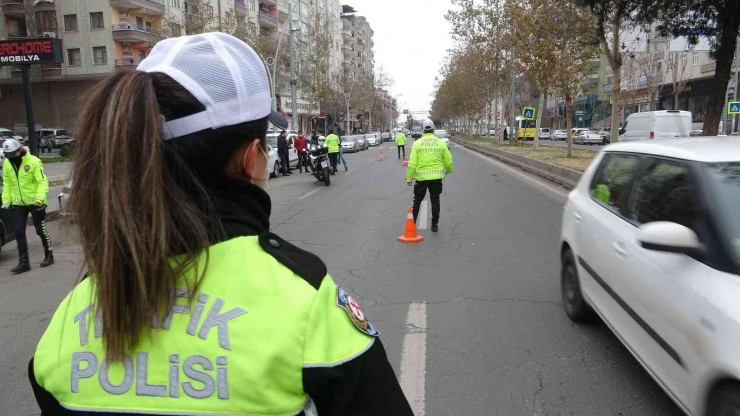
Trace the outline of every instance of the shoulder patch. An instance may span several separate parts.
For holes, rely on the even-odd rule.
[[[289,243],[276,235],[272,233],[266,232],[258,236],[259,243],[263,250],[294,273],[301,277],[318,291],[323,280],[326,276],[328,272],[326,266],[319,257],[309,252],[299,248]]]
[[[337,286],[337,306],[345,310],[353,324],[362,332],[373,337],[377,337],[380,335],[376,328],[367,320],[356,301],[341,288]]]
[[[30,168],[30,166],[29,165],[25,165],[24,167],[24,171],[27,172],[29,172]]]

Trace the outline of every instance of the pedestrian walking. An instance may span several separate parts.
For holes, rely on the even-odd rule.
[[[40,238],[46,255],[39,266],[46,267],[54,264],[51,239],[46,226],[46,212],[49,183],[44,171],[41,160],[24,149],[19,141],[12,139],[6,139],[3,144],[4,157],[2,177],[3,179],[2,208],[14,210],[15,236],[18,248],[19,264],[10,270],[12,274],[19,274],[31,270],[26,233],[27,219],[30,212],[37,234]]]
[[[268,184],[267,121],[287,129],[287,121],[271,109],[269,81],[261,59],[247,44],[225,33],[208,33],[160,40],[136,70],[116,72],[93,88],[85,100],[76,152],[75,183],[69,199],[70,210],[81,214],[75,224],[90,274],[81,280],[59,306],[39,344],[29,367],[29,378],[43,415],[99,414],[175,415],[238,414],[402,415],[413,416],[375,329],[350,295],[335,284],[321,259],[270,233],[270,197],[263,189]]]
[[[297,167],[300,173],[304,172],[301,168],[305,166],[305,170],[307,173],[311,173],[310,171],[308,157],[308,144],[302,130],[299,130],[298,135],[294,139],[294,147],[298,154],[298,158]]]
[[[504,127],[503,130],[503,140],[506,141],[508,140],[508,127]]]
[[[403,151],[403,157],[405,158],[406,157],[405,152],[405,148],[407,141],[407,139],[405,135],[402,131],[398,131],[400,132],[396,135],[395,140],[398,150],[398,155],[399,161],[401,158],[401,154]]]
[[[340,144],[339,151],[339,156],[338,156],[342,163],[345,169],[345,172],[349,171],[348,170],[348,165],[346,159],[345,159],[343,150]]]
[[[423,133],[422,137],[414,142],[410,156],[406,177],[407,184],[412,187],[412,180],[416,176],[416,184],[414,185],[413,212],[414,221],[416,222],[421,204],[426,195],[428,189],[432,207],[432,232],[437,232],[440,212],[440,198],[443,188],[442,181],[446,174],[453,174],[453,161],[452,156],[445,142],[434,135],[434,123],[429,119],[422,121]]]
[[[277,150],[278,156],[281,162],[281,169],[284,177],[292,174],[289,163],[289,146],[287,140],[287,132],[284,130],[280,132],[277,141]]]
[[[328,154],[330,162],[332,168],[331,173],[333,175],[336,173],[339,154],[341,147],[341,143],[339,138],[336,134],[332,133],[326,137],[326,144],[328,148]]]

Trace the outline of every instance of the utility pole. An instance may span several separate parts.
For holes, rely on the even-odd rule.
[[[510,143],[514,143],[516,138],[515,137],[516,132],[514,127],[515,125],[515,102],[514,98],[515,88],[515,72],[514,68],[515,56],[515,49],[513,44],[511,48],[510,59],[510,91],[509,104],[510,108],[509,127],[510,131],[508,136],[510,141]]]
[[[289,16],[289,36],[290,58],[290,69],[291,101],[291,131],[297,131],[297,119],[296,121],[297,113],[297,82],[295,68],[295,52],[294,35],[293,18]],[[295,0],[291,6],[291,8],[295,7]]]
[[[736,101],[740,101],[740,43],[739,41],[737,47],[738,47],[736,55],[737,56],[735,76],[735,88],[734,92]],[[740,120],[740,115],[734,115],[734,132],[740,132],[739,126]]]

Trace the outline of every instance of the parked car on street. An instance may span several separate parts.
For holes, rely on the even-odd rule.
[[[563,308],[572,321],[583,322],[596,314],[602,318],[630,352],[687,415],[740,414],[740,357],[737,347],[740,343],[740,283],[740,140],[728,137],[623,142],[609,145],[597,157],[568,196],[563,214],[559,252],[561,260],[561,291]]]
[[[603,144],[606,144],[611,143],[611,134],[610,132],[605,130],[602,130],[597,133],[602,137]]]
[[[277,149],[268,144],[268,165],[267,163],[268,168],[271,167],[269,177],[274,178],[278,176],[280,172],[280,162],[277,153]]]
[[[690,132],[690,136],[693,137],[703,136],[703,130],[693,130]]]
[[[381,143],[380,142],[381,133],[369,133],[365,135],[365,139],[369,147],[377,146]]]
[[[50,150],[54,149],[58,149],[65,145],[70,145],[74,142],[74,138],[70,136],[67,130],[62,128],[44,128],[36,131],[37,146],[45,148]]]
[[[0,144],[1,144],[7,139],[13,139],[17,140],[22,143],[23,143],[24,139],[20,136],[14,132],[8,129],[2,128],[0,128]]]
[[[293,145],[293,139],[296,134],[288,133],[286,139],[288,141],[289,151],[289,162],[297,162],[298,158],[298,154]],[[280,133],[268,133],[266,137],[268,145],[272,147],[273,149],[277,150],[277,140]]]
[[[588,128],[571,128],[572,136],[575,144],[575,141],[576,137],[585,131],[586,132],[590,131],[590,129]]]
[[[690,137],[692,129],[692,117],[691,112],[687,111],[671,110],[662,110],[629,114],[619,133],[621,142],[626,141],[656,139],[685,138]]]
[[[555,130],[552,134],[552,140],[561,140],[565,141],[567,138],[567,134],[566,130]]]
[[[603,145],[603,139],[599,133],[590,131],[586,131],[581,131],[579,135],[575,136],[573,140],[574,144],[588,145],[592,145],[594,144],[599,145]]]
[[[360,135],[355,135],[355,139],[358,145],[359,150],[362,151],[367,150],[369,146],[364,134],[358,134]]]
[[[356,139],[356,136],[343,136],[341,139],[341,147],[343,152],[347,153],[349,152],[354,153],[359,151],[359,144]]]
[[[381,143],[390,141],[393,135],[393,133],[389,132],[383,132],[380,134],[380,138],[379,142]]]
[[[542,139],[550,139],[551,137],[551,133],[550,128],[540,128],[540,133],[539,138]]]

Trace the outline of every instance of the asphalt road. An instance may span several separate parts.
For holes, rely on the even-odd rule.
[[[286,239],[323,257],[338,284],[355,296],[369,320],[375,324],[400,379],[419,415],[681,415],[675,406],[603,323],[576,325],[569,322],[560,304],[558,242],[564,191],[454,145],[455,172],[445,180],[439,233],[431,234],[429,205],[420,217],[419,233],[427,238],[423,243],[404,245],[395,240],[402,233],[412,191],[403,180],[405,169],[385,143],[386,161],[375,161],[378,148],[348,156],[350,171],[333,176],[330,188],[317,183],[310,175],[298,174],[270,181],[273,203],[272,230]],[[1,415],[32,415],[39,414],[26,379],[26,367],[55,307],[72,287],[81,270],[80,248],[58,222],[50,224],[57,263],[43,272],[37,266],[43,256],[40,241],[30,233],[32,272],[11,277],[7,270],[17,262],[14,242],[5,247],[0,257],[0,348]]]

